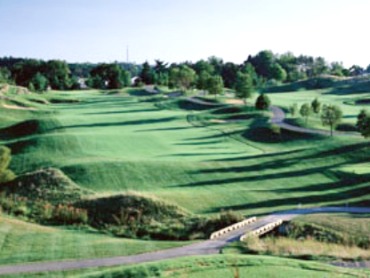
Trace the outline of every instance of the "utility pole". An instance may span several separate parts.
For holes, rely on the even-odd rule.
[[[126,62],[129,63],[129,47],[127,44],[126,51]]]

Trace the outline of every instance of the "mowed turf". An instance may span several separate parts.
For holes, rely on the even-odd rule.
[[[92,231],[67,230],[42,226],[0,216],[0,264],[10,264],[41,261],[51,261],[77,258],[93,258],[129,255],[180,246],[185,242],[146,241],[115,238]]]
[[[342,167],[368,161],[370,145],[362,138],[334,138],[299,135],[288,136],[288,140],[267,143],[264,138],[270,136],[253,127],[253,121],[244,121],[201,127],[197,127],[188,122],[189,117],[201,112],[178,109],[159,109],[148,97],[132,96],[128,94],[105,94],[93,92],[51,93],[45,96],[49,99],[77,99],[81,102],[73,102],[44,105],[44,110],[35,112],[16,110],[3,111],[8,120],[6,126],[32,119],[36,122],[34,129],[13,138],[4,138],[3,142],[12,148],[14,156],[11,166],[18,174],[42,167],[53,166],[61,169],[79,185],[103,194],[131,191],[145,192],[179,205],[195,213],[216,213],[223,209],[237,210],[249,215],[297,207],[324,205],[368,205],[369,195],[368,172],[343,174]]]
[[[136,266],[129,266],[80,270],[60,272],[54,272],[24,275],[17,275],[17,277],[83,277],[87,278],[100,277],[178,277],[197,278],[212,277],[216,278],[233,277],[259,277],[274,278],[297,277],[307,278],[336,277],[368,277],[369,273],[367,270],[359,269],[350,269],[340,268],[324,264],[312,262],[270,257],[266,256],[232,255],[213,255],[204,257],[194,257],[175,259],[158,262],[141,264]],[[15,277],[10,275],[6,277]]]

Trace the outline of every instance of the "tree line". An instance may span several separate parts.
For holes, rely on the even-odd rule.
[[[339,62],[329,63],[323,58],[302,55],[296,56],[289,52],[280,55],[268,50],[263,50],[253,56],[249,56],[243,63],[239,64],[224,61],[220,58],[214,56],[195,62],[174,63],[170,64],[157,59],[152,66],[147,61],[141,65],[130,63],[105,63],[101,64],[83,63],[69,63],[58,60],[45,61],[33,59],[25,59],[8,57],[0,58],[0,82],[6,82],[28,87],[35,91],[42,91],[48,88],[58,90],[79,89],[81,85],[81,78],[88,87],[102,89],[117,89],[131,85],[131,77],[136,77],[135,85],[151,84],[167,86],[183,90],[194,88],[207,91],[211,94],[218,95],[224,87],[236,90],[239,96],[244,99],[248,98],[254,89],[277,83],[292,82],[325,74],[340,76],[354,76],[370,72],[370,66],[364,69],[357,65],[346,68]]]

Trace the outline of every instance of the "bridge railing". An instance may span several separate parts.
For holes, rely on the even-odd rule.
[[[277,227],[283,224],[283,220],[280,220],[280,219],[276,221],[263,226],[244,235],[240,237],[240,241],[244,241],[246,238],[251,237],[258,237],[271,231]]]
[[[210,239],[215,239],[224,235],[231,232],[241,228],[249,224],[253,223],[257,221],[257,218],[255,217],[251,217],[235,224],[231,225],[227,227],[217,231],[211,234]]]

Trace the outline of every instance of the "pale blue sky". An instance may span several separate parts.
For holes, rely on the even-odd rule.
[[[303,54],[323,57],[330,61],[342,61],[346,67],[356,64],[366,67],[370,62],[370,36],[368,30],[369,23],[367,18],[370,13],[370,0],[364,0],[54,0],[0,0],[0,56],[27,57],[49,59],[56,58],[74,62],[106,62],[126,60],[126,45],[129,45],[130,61],[138,63],[160,59],[170,62],[195,61],[214,55],[229,61],[240,63],[250,54],[254,55],[260,50],[269,49],[276,53],[291,51],[296,55]]]

